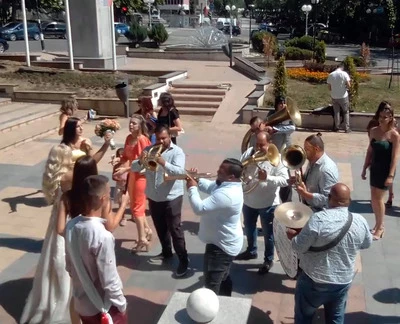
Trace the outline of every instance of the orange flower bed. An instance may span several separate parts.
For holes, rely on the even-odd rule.
[[[326,83],[327,77],[328,79],[329,73],[327,72],[323,72],[311,71],[304,68],[289,68],[291,69],[287,69],[287,73],[290,78],[303,81],[314,83]],[[366,81],[370,79],[369,75],[366,73],[358,73],[358,75],[360,79],[360,81]]]

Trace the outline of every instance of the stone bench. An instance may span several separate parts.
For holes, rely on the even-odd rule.
[[[5,93],[11,97],[12,97],[15,91],[15,90],[18,86],[18,84],[0,84],[0,92],[1,92]]]
[[[219,311],[215,319],[207,324],[228,324],[232,323],[237,324],[243,324],[247,323],[251,307],[252,300],[248,298],[242,298],[218,296],[219,302]],[[159,324],[193,324],[195,323],[189,316],[186,310],[186,304],[187,300],[190,295],[189,293],[175,292],[171,298],[158,323]]]
[[[265,78],[265,69],[264,69],[256,64],[246,59],[241,57],[236,56],[232,59],[234,59],[235,68],[239,70],[241,72],[247,75],[252,78],[259,80],[261,80],[264,76]]]

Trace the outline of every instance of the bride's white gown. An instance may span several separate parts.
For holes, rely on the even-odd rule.
[[[58,208],[61,196],[61,190],[59,190],[57,197],[53,205],[50,218],[39,261],[33,282],[33,286],[26,303],[20,322],[22,324],[28,323],[31,324],[53,324],[70,323],[70,315],[69,306],[71,295],[71,285],[69,275],[65,269],[65,242],[63,237],[57,234],[56,229]]]

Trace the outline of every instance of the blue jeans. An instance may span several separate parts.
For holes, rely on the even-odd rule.
[[[258,216],[260,216],[262,228],[264,239],[265,248],[264,257],[264,261],[273,261],[274,257],[274,248],[273,227],[274,211],[276,206],[269,207],[260,209],[255,209],[245,205],[243,205],[243,212],[244,220],[245,232],[247,239],[248,245],[247,250],[254,255],[257,251],[257,238],[258,234],[257,229],[257,222]]]
[[[303,272],[297,280],[297,283],[295,293],[295,324],[311,324],[316,310],[322,305],[324,305],[325,319],[325,324],[343,324],[347,299],[347,294],[351,284],[323,284],[315,282]]]

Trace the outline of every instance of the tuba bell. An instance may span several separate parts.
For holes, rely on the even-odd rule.
[[[153,145],[149,150],[143,160],[143,165],[146,170],[153,171],[157,171],[159,165],[157,162],[157,158],[161,155],[163,148],[162,144],[157,144],[159,145]]]
[[[291,120],[296,126],[301,126],[302,121],[300,111],[292,98],[288,97],[286,99],[287,104],[285,109],[282,109],[272,114],[266,118],[264,122],[266,126],[273,126],[287,120]],[[243,138],[241,148],[241,152],[243,153],[249,148],[249,144],[252,133],[249,129]]]
[[[279,151],[277,147],[273,144],[269,144],[267,152],[257,151],[251,156],[245,159],[242,163],[243,167],[243,171],[241,179],[242,181],[243,191],[245,194],[249,193],[255,189],[259,185],[259,180],[249,173],[248,167],[252,165],[256,165],[259,169],[258,163],[261,162],[268,161],[275,167],[279,165],[280,160]]]

